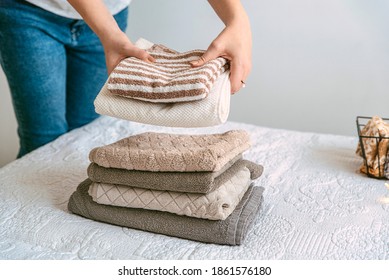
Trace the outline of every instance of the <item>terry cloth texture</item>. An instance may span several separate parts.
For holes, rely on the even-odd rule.
[[[146,51],[156,59],[154,63],[147,63],[137,58],[131,57],[122,60],[115,68],[109,77],[107,87],[110,93],[127,97],[151,102],[164,103],[190,101],[199,100],[207,97],[214,83],[219,76],[228,69],[228,63],[226,59],[220,57],[210,61],[199,67],[192,67],[190,61],[197,60],[206,52],[202,50],[196,50],[180,53],[164,46],[155,44]]]
[[[229,180],[212,192],[205,194],[152,190],[141,188],[136,188],[127,186],[102,183],[92,183],[89,189],[89,194],[95,202],[101,204],[133,208],[138,208],[168,212],[186,216],[214,220],[224,220],[231,214],[241,199],[251,183],[250,172],[246,167],[237,173]]]
[[[107,82],[103,87],[94,102],[95,111],[100,114],[141,123],[161,126],[176,127],[206,127],[219,125],[225,123],[228,117],[230,109],[230,100],[231,96],[230,91],[229,71],[224,71],[215,82],[207,98],[197,101],[173,103],[153,103],[134,99],[112,94],[107,88]],[[146,49],[151,47],[153,44],[143,39],[139,39],[136,44],[138,47]]]
[[[182,216],[166,212],[133,208],[129,208],[98,204],[92,200],[92,198],[88,193],[91,182],[88,178],[78,186],[77,191],[71,195],[68,205],[68,209],[74,213],[89,219],[131,228],[193,240],[209,243],[236,245],[240,245],[244,239],[248,231],[253,219],[259,213],[262,203],[262,194],[264,189],[261,187],[254,187],[251,185],[231,215],[226,220],[211,220]]]
[[[389,124],[387,123],[378,116],[374,116],[368,121],[361,131],[361,135],[366,136],[370,136],[373,138],[362,138],[363,147],[365,152],[366,159],[368,168],[368,171],[372,176],[381,178],[384,177],[384,169],[387,158],[389,142]],[[364,173],[368,173],[364,162],[361,164],[360,171]],[[356,153],[362,157],[362,150],[359,142],[358,144]]]
[[[111,144],[95,148],[90,151],[89,157],[90,161],[104,167],[159,172],[167,172],[219,171],[226,164],[237,156],[249,149],[250,145],[249,134],[243,130],[232,130],[221,134],[187,135],[148,132],[128,137]]]
[[[153,172],[101,167],[95,163],[91,163],[88,168],[88,177],[94,182],[98,182],[123,185],[141,188],[192,193],[207,193],[216,189],[228,180],[235,174],[244,168],[248,168],[251,173],[251,181],[260,177],[263,171],[263,167],[253,162],[246,160],[241,160],[241,154],[239,156],[230,161],[220,170],[216,172]]]

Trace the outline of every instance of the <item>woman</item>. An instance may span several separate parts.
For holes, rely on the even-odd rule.
[[[98,117],[94,110],[93,101],[106,80],[107,76],[122,59],[131,56],[153,63],[154,58],[144,51],[134,46],[125,33],[128,12],[127,7],[131,0],[68,0],[69,4],[62,0],[45,1],[41,0],[1,0],[0,5],[0,62],[8,81],[18,125],[18,132],[20,143],[19,157],[53,140],[68,131],[86,124]],[[210,4],[226,26],[211,44],[201,59],[192,63],[193,67],[197,67],[221,55],[231,61],[231,83],[232,93],[239,91],[251,70],[251,34],[249,20],[239,0],[209,0]]]

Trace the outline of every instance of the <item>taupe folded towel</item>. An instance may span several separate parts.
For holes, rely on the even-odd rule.
[[[89,155],[90,161],[96,163],[100,166],[132,170],[138,170],[160,172],[165,172],[218,171],[231,160],[246,151],[250,146],[250,141],[248,133],[243,130],[232,130],[221,134],[191,135],[186,135],[162,133],[148,132],[128,137],[111,144],[92,149]]]
[[[224,220],[229,216],[238,204],[251,183],[250,172],[247,168],[243,168],[230,179],[215,190],[206,194],[154,190],[104,183],[92,183],[89,189],[89,193],[94,201],[101,204],[131,208],[139,208],[153,210],[170,212],[179,215],[214,220]]]
[[[242,199],[233,212],[227,219],[215,221],[184,216],[180,216],[172,213],[149,210],[103,205],[94,202],[88,192],[91,182],[88,178],[78,186],[77,191],[73,193],[69,200],[68,209],[74,213],[90,219],[126,227],[137,229],[193,240],[209,243],[236,245],[240,245],[244,239],[253,220],[261,208],[263,188],[250,186]]]
[[[207,193],[216,189],[232,177],[236,173],[244,168],[248,168],[251,173],[251,181],[260,177],[263,171],[263,167],[253,162],[246,160],[242,160],[240,155],[229,162],[220,170],[215,172],[153,172],[101,167],[95,163],[91,163],[88,168],[88,176],[92,181],[106,183],[124,185],[141,188],[193,193]]]
[[[221,57],[212,60],[199,67],[195,68],[191,66],[190,61],[197,60],[206,52],[202,50],[196,50],[180,53],[164,46],[155,44],[150,48],[146,50],[157,60],[153,63],[147,63],[136,58],[130,57],[123,60],[118,64],[112,72],[108,80],[107,89],[113,94],[150,102],[159,102],[163,103],[191,101],[203,99],[209,94],[214,83],[221,74],[227,70],[229,66],[226,59]]]

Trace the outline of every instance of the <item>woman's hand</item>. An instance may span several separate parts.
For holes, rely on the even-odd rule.
[[[130,57],[135,57],[146,62],[150,62],[151,63],[155,61],[153,57],[145,51],[135,46],[129,39],[124,32],[120,32],[112,36],[108,36],[108,38],[102,38],[102,42],[104,47],[107,69],[108,73],[110,74],[119,62],[123,59]]]
[[[110,74],[117,64],[123,59],[127,57],[135,57],[148,62],[154,62],[154,58],[145,51],[133,45],[129,39],[123,31],[121,31],[114,18],[109,11],[102,0],[67,0],[80,14],[91,29],[96,33],[103,45],[106,59],[107,72]]]
[[[230,60],[230,70],[231,92],[236,93],[241,89],[251,70],[252,64],[251,53],[252,45],[251,30],[249,20],[243,8],[238,0],[226,0],[222,1],[218,0],[213,1],[209,0],[210,3],[216,12],[226,25],[224,29],[210,45],[207,50],[199,60],[192,62],[192,67],[198,67],[209,61],[218,57],[223,57]]]

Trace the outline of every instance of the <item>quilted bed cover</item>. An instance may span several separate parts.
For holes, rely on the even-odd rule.
[[[168,128],[139,124],[107,117],[102,117],[92,123],[65,135],[55,141],[0,169],[0,259],[203,259],[389,259],[389,190],[384,184],[388,181],[369,178],[357,171],[362,161],[355,153],[358,138],[342,136],[282,130],[231,122],[215,128],[188,129]],[[148,131],[179,133],[212,133],[223,132],[231,129],[245,129],[250,133],[253,146],[243,157],[265,166],[263,175],[255,181],[256,185],[265,187],[263,211],[254,219],[254,223],[241,246],[234,246],[207,244],[92,221],[70,213],[67,209],[68,199],[79,183],[87,177],[88,155],[92,148],[114,142],[124,137]]]

